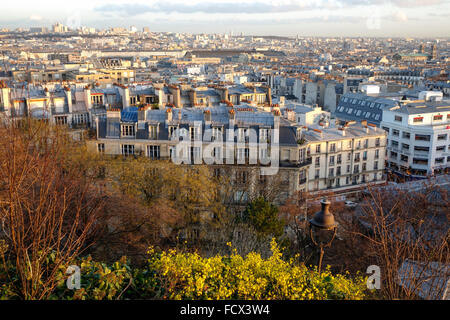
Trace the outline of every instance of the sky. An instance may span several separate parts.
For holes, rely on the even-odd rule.
[[[136,26],[139,30],[146,25],[151,31],[189,33],[227,33],[251,35],[308,36],[349,36],[412,37],[450,37],[450,0],[272,0],[165,0],[80,0],[74,1],[26,0],[2,1],[0,8],[0,27],[15,28],[20,27],[49,26],[57,21],[71,27],[85,26],[103,29],[113,26],[125,27]]]

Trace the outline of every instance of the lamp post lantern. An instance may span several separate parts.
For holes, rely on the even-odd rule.
[[[321,200],[321,210],[315,214],[313,218],[309,220],[309,227],[310,235],[311,239],[315,246],[320,247],[320,253],[318,266],[319,270],[319,275],[321,272],[321,265],[325,247],[330,247],[333,240],[336,235],[337,228],[337,224],[335,221],[334,215],[329,211],[330,203],[326,198]],[[323,232],[331,234],[331,239],[327,240],[320,239],[316,233],[323,233]]]

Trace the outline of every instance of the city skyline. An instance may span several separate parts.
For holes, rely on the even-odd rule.
[[[250,35],[309,36],[344,36],[393,37],[447,37],[450,29],[450,0],[373,0],[359,1],[349,0],[305,1],[297,0],[279,1],[253,0],[249,1],[220,0],[203,3],[197,0],[187,3],[172,1],[164,3],[136,0],[132,2],[103,0],[89,1],[82,0],[72,4],[69,8],[48,0],[41,1],[38,6],[35,2],[21,0],[13,3],[5,3],[0,14],[0,27],[12,28],[46,26],[59,22],[74,28],[85,26],[103,29],[115,26],[122,27],[135,26],[139,29],[147,25],[151,31],[159,31],[195,33],[229,33]],[[18,4],[22,10],[17,10]]]

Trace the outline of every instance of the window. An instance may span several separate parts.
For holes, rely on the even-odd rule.
[[[355,156],[354,162],[355,160],[355,162],[359,162],[360,160],[360,153],[356,153]]]
[[[321,145],[319,144],[320,145],[316,145],[316,153],[320,153],[320,149]]]
[[[122,145],[122,155],[128,156],[130,155],[134,155],[134,151],[135,151],[134,145]]]
[[[375,152],[375,159],[379,159],[379,149],[376,149]]]
[[[147,156],[153,160],[157,160],[160,159],[160,146],[154,145],[151,145],[147,146]]]
[[[359,165],[355,165],[354,168],[354,173],[359,173]]]
[[[447,140],[447,134],[439,134],[437,137],[437,139],[438,141]]]
[[[394,119],[395,121],[402,122],[402,117],[397,115],[396,115]]]
[[[341,168],[339,165],[336,169],[336,173],[337,175],[341,175]]]
[[[315,179],[318,179],[320,176],[320,169],[316,169],[315,172]]]
[[[442,157],[439,157],[441,158],[436,158],[435,161],[436,164],[443,164],[444,163],[444,159],[446,158]]]
[[[375,141],[375,146],[378,147],[380,146],[380,138],[376,138]]]
[[[200,140],[200,127],[192,127],[188,128],[190,129],[190,136],[191,140]]]
[[[422,123],[423,121],[423,117],[417,117],[413,118],[413,123]]]
[[[236,174],[236,178],[238,183],[244,184],[248,182],[248,172],[246,171],[237,171]]]
[[[393,134],[392,132],[393,136],[399,136],[399,130],[395,129],[393,129]]]
[[[408,162],[408,156],[404,155],[401,155],[400,158],[400,160],[404,162]]]
[[[315,165],[316,167],[320,166],[320,157],[316,157],[315,160]]]
[[[402,149],[407,150],[409,150],[410,146],[407,144],[402,143]]]
[[[105,152],[105,144],[103,143],[98,143],[98,152],[103,153]]]
[[[364,141],[364,148],[368,148],[368,141],[370,140],[366,139]]]
[[[335,176],[334,175],[334,168],[330,168],[329,171],[329,177]]]
[[[156,126],[149,126],[149,139],[156,140],[157,138],[157,131],[158,127]]]
[[[390,128],[383,126],[382,129],[385,130],[389,135],[390,129]]]
[[[350,139],[348,142],[348,148],[352,148],[352,142]]]
[[[349,165],[347,165],[347,169],[346,172],[349,173],[350,173],[351,166]]]
[[[135,126],[133,125],[122,125],[122,136],[125,137],[134,137],[135,135]]]
[[[260,142],[267,142],[269,138],[269,130],[267,129],[260,129]]]
[[[374,170],[378,170],[378,161],[374,161]]]
[[[363,159],[364,161],[367,160],[367,153],[368,155],[367,151],[364,151],[363,154]]]
[[[342,160],[342,157],[340,153],[338,156],[337,154],[337,164],[341,164]]]
[[[173,126],[169,126],[169,138],[172,138],[176,133],[176,131],[177,127]]]
[[[364,163],[362,165],[362,171],[366,171],[367,169],[367,165],[368,164]]]
[[[438,146],[436,147],[436,151],[445,151],[446,146],[445,145],[443,146]]]
[[[408,132],[403,131],[402,134],[402,138],[405,139],[410,139],[410,133]]]
[[[192,161],[196,162],[200,160],[201,160],[201,158],[200,147],[190,147],[190,155],[189,153],[190,159],[189,159],[192,163]]]
[[[336,145],[337,144],[333,143],[331,144],[330,145],[330,152],[335,152],[336,150]]]
[[[420,141],[430,141],[430,135],[424,135],[416,134],[415,136],[415,140]]]
[[[335,163],[335,156],[330,156],[329,161],[329,165],[333,166]]]
[[[441,121],[443,119],[443,115],[435,115],[433,118],[434,121]]]
[[[415,146],[414,149],[414,151],[425,152],[429,152],[429,147],[421,146]]]
[[[415,164],[424,165],[428,165],[428,159],[417,158],[413,158],[413,163]]]

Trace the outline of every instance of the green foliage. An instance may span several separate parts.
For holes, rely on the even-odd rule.
[[[264,198],[260,197],[248,204],[243,216],[243,220],[253,226],[258,233],[262,237],[266,237],[270,235],[274,236],[278,238],[283,234],[285,224],[278,216],[278,208],[274,205],[264,199]]]
[[[155,299],[302,299],[363,299],[367,297],[364,278],[360,276],[352,279],[347,275],[333,275],[328,268],[320,274],[316,271],[296,263],[294,259],[284,260],[278,245],[272,240],[272,256],[265,260],[258,254],[253,252],[244,257],[236,253],[236,249],[231,249],[231,254],[205,258],[196,253],[181,252],[176,250],[160,251],[151,248],[148,252],[150,257],[146,266],[142,268],[132,268],[125,257],[110,265],[95,261],[90,256],[71,263],[81,267],[81,289],[69,290],[66,286],[65,266],[60,268],[57,286],[50,296],[50,299],[75,300]],[[14,293],[19,283],[13,279],[4,277],[5,273],[0,272],[0,299],[13,299],[19,297]],[[5,265],[0,264],[0,270],[5,270]]]

